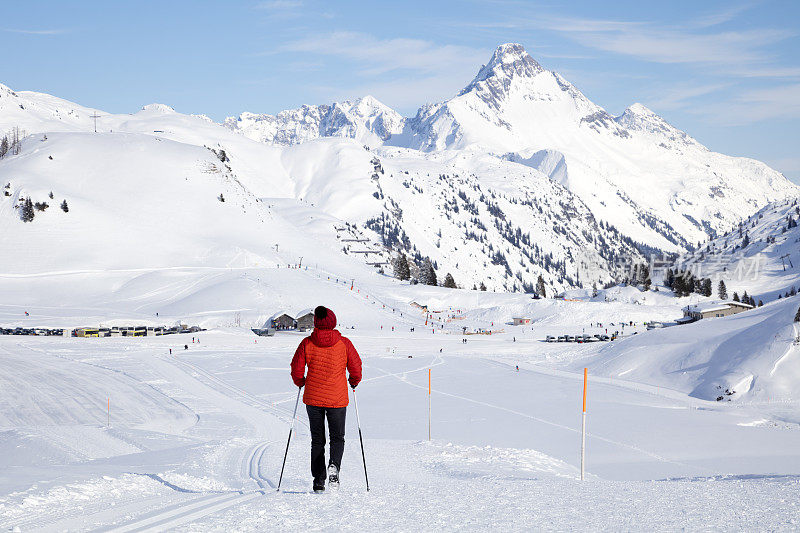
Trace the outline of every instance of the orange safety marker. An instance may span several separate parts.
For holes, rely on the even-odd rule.
[[[429,367],[428,374],[428,392],[429,396],[428,401],[428,436],[429,442],[431,439],[431,370]]]
[[[586,429],[586,404],[588,381],[588,369],[584,368],[583,398],[582,413],[582,432],[581,455],[581,480],[584,480],[585,470],[585,451]]]
[[[108,397],[107,416],[107,427],[111,428],[110,427],[110,397]]]

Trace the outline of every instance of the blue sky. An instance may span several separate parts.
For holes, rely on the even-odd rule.
[[[406,115],[413,115],[420,104],[447,99],[466,85],[500,42],[521,42],[544,67],[559,72],[598,104],[617,115],[633,102],[640,101],[714,150],[762,159],[800,183],[800,1],[782,1],[558,2],[488,1],[320,2],[313,0],[273,0],[242,2],[144,2],[3,2],[0,20],[0,82],[14,89],[41,91],[112,112],[132,112],[151,102],[167,103],[181,112],[206,114],[217,120],[246,111],[271,113],[309,103],[322,103],[370,94]]]

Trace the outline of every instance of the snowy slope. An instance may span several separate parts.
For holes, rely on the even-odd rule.
[[[268,227],[269,213],[258,198],[245,188],[211,150],[145,135],[127,134],[51,133],[45,140],[43,135],[31,135],[24,141],[21,154],[0,161],[2,180],[9,195],[0,197],[0,241],[5,249],[16,249],[16,253],[3,256],[2,272],[28,273],[47,271],[206,265],[223,266],[245,261],[273,261],[268,245],[259,238],[259,230]],[[45,211],[37,211],[31,223],[20,221],[20,200],[25,198],[50,205]],[[61,211],[60,203],[67,200],[68,212]],[[254,231],[239,231],[248,226]]]
[[[799,332],[792,321],[800,304],[797,297],[792,297],[728,317],[706,319],[687,325],[653,330],[605,347],[588,363],[591,372],[606,376],[661,386],[707,400],[768,401],[782,402],[793,397],[800,378],[800,347],[794,342]]]
[[[749,217],[742,219],[732,231],[705,243],[695,251],[681,256],[675,264],[675,269],[692,271],[701,277],[710,277],[714,282],[714,289],[716,293],[719,280],[723,280],[730,297],[736,291],[740,297],[746,292],[757,300],[771,301],[795,288],[800,290],[800,257],[797,253],[797,244],[800,240],[800,229],[796,226],[800,217],[800,211],[796,198],[769,204]]]

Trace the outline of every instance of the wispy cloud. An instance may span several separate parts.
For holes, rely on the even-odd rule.
[[[335,56],[356,62],[360,65],[360,75],[374,76],[397,70],[452,73],[466,67],[473,71],[488,55],[488,51],[479,49],[455,45],[440,45],[424,40],[404,38],[380,39],[368,34],[355,32],[334,32],[327,34],[289,42],[281,48],[286,51],[310,53]]]
[[[767,121],[782,121],[800,119],[800,83],[744,91],[730,99],[709,103],[690,110],[694,114],[712,118],[716,123],[726,126],[742,126]]]
[[[679,63],[713,65],[737,65],[769,62],[772,58],[763,48],[797,35],[793,31],[766,28],[736,31],[712,32],[693,31],[681,28],[660,28],[651,23],[572,19],[552,19],[544,22],[549,29],[563,33],[587,48],[592,48],[659,63]]]
[[[694,18],[689,24],[696,28],[706,28],[711,27],[729,22],[733,20],[743,13],[763,3],[760,1],[753,1],[731,6],[725,9]]]
[[[21,34],[32,35],[58,35],[68,33],[69,30],[63,29],[29,29],[7,28],[0,29],[5,32]]]
[[[356,32],[334,32],[286,43],[280,50],[284,52],[312,54],[317,57],[329,56],[354,64],[353,72],[358,76],[344,87],[319,86],[319,92],[349,98],[366,94],[372,94],[389,105],[409,110],[424,102],[436,101],[451,97],[473,77],[482,63],[489,57],[490,51],[476,48],[454,45],[441,45],[425,40],[405,38],[381,39],[369,34]]]
[[[300,0],[270,0],[261,2],[255,5],[255,9],[274,10],[283,10],[301,8],[304,4],[304,2]]]
[[[712,94],[729,87],[732,84],[726,83],[721,83],[717,84],[695,85],[680,84],[670,87],[660,92],[661,93],[648,101],[648,105],[656,109],[663,110],[671,110],[684,108],[692,104],[695,99]]]
[[[257,3],[254,8],[266,14],[267,18],[274,21],[279,20],[296,19],[301,17],[307,11],[305,7],[305,2],[301,0],[270,0]]]

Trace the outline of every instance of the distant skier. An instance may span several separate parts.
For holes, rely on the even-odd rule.
[[[520,366],[516,365],[516,372],[519,372],[519,367]]]
[[[308,415],[311,434],[311,468],[314,492],[325,491],[326,464],[325,459],[325,419],[327,418],[330,440],[330,460],[327,467],[328,486],[338,487],[341,464],[344,448],[346,410],[349,400],[345,370],[349,375],[349,384],[354,390],[362,378],[361,360],[352,342],[336,330],[336,317],[332,310],[319,305],[314,312],[314,329],[311,335],[302,340],[295,353],[291,365],[291,377],[298,387],[305,387],[303,399]]]

